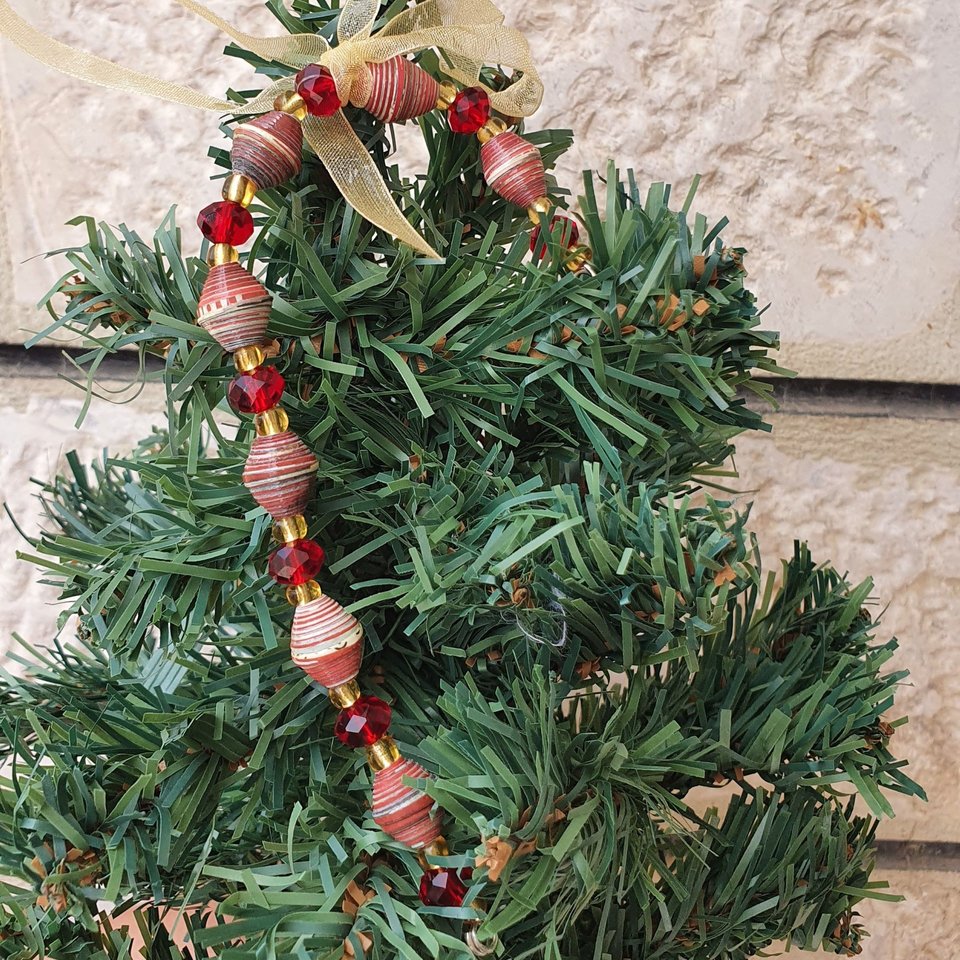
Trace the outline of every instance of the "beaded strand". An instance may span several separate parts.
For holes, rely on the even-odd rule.
[[[417,851],[424,870],[419,889],[420,901],[430,906],[461,906],[472,871],[430,866],[428,858],[450,855],[442,830],[442,812],[424,792],[405,784],[403,779],[426,780],[432,776],[418,763],[403,757],[389,732],[392,710],[379,697],[362,695],[357,680],[363,653],[363,628],[357,619],[323,591],[316,579],[326,561],[323,547],[307,535],[306,510],[319,466],[317,458],[289,427],[289,418],[281,404],[285,383],[278,370],[266,364],[264,346],[272,302],[270,294],[239,262],[238,247],[251,238],[255,226],[248,208],[258,191],[278,186],[300,172],[303,135],[300,125],[307,115],[330,116],[342,107],[342,101],[328,69],[315,63],[296,74],[297,90],[278,96],[272,111],[236,127],[231,153],[232,171],[223,184],[222,199],[201,210],[197,224],[210,243],[209,272],[200,296],[196,321],[232,354],[237,374],[227,388],[228,403],[239,413],[254,416],[255,433],[242,476],[250,495],[273,517],[276,548],[268,560],[268,570],[295,608],[289,649],[294,663],[325,688],[332,705],[339,709],[333,732],[344,745],[364,750],[373,773],[372,814],[377,825],[393,839]],[[491,115],[488,94],[478,87],[460,91],[448,83],[439,83],[412,61],[399,56],[382,63],[368,64],[350,90],[350,101],[385,122],[403,121],[435,109],[446,111],[452,131],[477,136],[481,143],[481,162],[486,182],[502,197],[526,209],[534,227],[531,250],[537,247],[541,218],[550,211],[543,164],[538,149]],[[589,247],[577,246],[578,230],[572,219],[557,217],[565,222],[561,235],[568,254],[564,263],[570,270],[581,270],[590,258]],[[491,951],[470,928],[467,943],[477,956]]]

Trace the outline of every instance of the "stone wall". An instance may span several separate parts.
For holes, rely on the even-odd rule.
[[[900,664],[914,673],[898,700],[913,722],[896,735],[932,802],[897,804],[898,817],[881,828],[885,840],[960,843],[956,786],[960,763],[960,658],[954,635],[960,616],[960,491],[956,480],[960,453],[960,258],[960,109],[960,31],[954,0],[649,0],[644,4],[504,0],[509,22],[528,32],[548,90],[536,125],[570,125],[579,138],[560,179],[575,187],[580,166],[603,169],[607,157],[636,168],[639,181],[666,179],[684,191],[694,173],[703,174],[697,208],[732,219],[725,238],[747,246],[753,288],[772,305],[767,324],[783,331],[783,361],[801,375],[774,421],[774,436],[747,437],[739,446],[740,489],[758,501],[752,517],[769,565],[799,536],[855,578],[874,576],[887,630],[901,637]],[[80,85],[45,70],[5,44],[0,53],[0,343],[17,344],[40,323],[31,306],[57,278],[60,267],[37,256],[77,237],[62,221],[82,213],[150,232],[172,202],[179,205],[190,238],[192,213],[212,196],[206,147],[213,139],[216,117]],[[151,26],[144,5],[108,0],[13,0],[22,15],[70,43],[214,93],[246,79],[242,63],[220,57],[221,38],[166,0],[150,0]],[[49,370],[17,367],[9,350],[4,365],[9,391],[0,408],[5,430],[0,449],[4,497],[29,529],[38,510],[28,477],[50,477],[63,451],[77,447],[90,457],[105,445],[120,452],[147,431],[160,409],[150,397],[124,409],[98,402],[78,434],[71,429],[81,399]],[[960,883],[927,859],[909,863],[899,846],[885,861],[885,875],[910,902],[864,909],[877,935],[864,946],[866,960],[938,960],[956,955]],[[18,539],[6,518],[0,528],[0,634],[18,631],[33,643],[47,640],[57,613],[29,566],[12,562]],[[210,2],[250,31],[270,31],[272,17],[256,2]],[[415,145],[404,162],[418,163]]]

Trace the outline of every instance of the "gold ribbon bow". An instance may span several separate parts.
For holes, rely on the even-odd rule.
[[[365,64],[383,62],[397,56],[434,48],[440,52],[444,74],[466,86],[479,86],[486,90],[495,109],[508,116],[529,117],[539,105],[543,90],[525,38],[516,30],[503,26],[504,14],[489,0],[425,0],[395,17],[379,32],[373,33],[380,0],[345,0],[340,12],[335,47],[318,34],[292,34],[276,37],[259,37],[244,33],[195,0],[175,0],[178,4],[221,30],[240,46],[269,61],[277,61],[297,70],[316,62],[330,69],[342,101],[347,102],[352,84]],[[292,76],[277,80],[245,105],[210,97],[187,86],[150,76],[76,49],[39,32],[14,12],[6,0],[0,0],[0,33],[36,60],[75,78],[126,91],[138,92],[197,108],[240,116],[269,112],[278,93],[295,88]],[[346,201],[365,218],[429,257],[440,256],[403,216],[370,156],[341,110],[331,117],[308,116],[303,123],[304,136],[326,168]],[[501,65],[521,73],[504,91],[493,91],[478,79],[483,65]]]

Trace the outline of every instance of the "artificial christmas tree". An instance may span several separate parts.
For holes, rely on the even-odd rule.
[[[275,82],[237,107],[231,152],[212,151],[224,174],[223,197],[200,212],[205,259],[186,256],[172,213],[150,241],[88,221],[86,243],[65,253],[69,278],[48,298],[53,331],[78,333],[91,381],[104,356],[129,346],[164,359],[146,369],[165,389],[167,421],[130,456],[72,468],[44,489],[48,528],[29,553],[65,597],[64,636],[4,686],[1,850],[6,874],[4,956],[126,957],[136,928],[150,957],[325,957],[694,958],[751,956],[780,942],[858,952],[857,900],[880,894],[869,879],[876,818],[892,813],[883,790],[920,793],[889,750],[895,674],[882,673],[896,642],[874,642],[867,583],[854,588],[799,547],[775,577],[763,574],[745,514],[703,492],[704,482],[722,474],[737,433],[766,426],[747,399],[768,400],[776,335],[762,330],[738,249],[691,209],[693,190],[676,210],[664,185],[641,191],[631,173],[586,174],[577,207],[583,228],[561,211],[566,194],[549,173],[571,136],[515,129],[536,104],[537,79],[525,47],[483,1],[413,5],[299,3],[277,14],[297,42],[250,43],[236,50]],[[429,168],[411,182],[389,165],[389,123],[417,117],[429,149]],[[720,813],[696,789],[725,786]]]

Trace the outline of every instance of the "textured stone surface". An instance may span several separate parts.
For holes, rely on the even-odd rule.
[[[37,498],[41,488],[33,481],[48,482],[63,465],[63,455],[77,449],[82,463],[89,463],[106,449],[119,456],[130,450],[137,441],[149,435],[151,426],[163,419],[162,398],[153,390],[133,403],[121,407],[96,401],[79,431],[74,424],[81,409],[82,397],[77,390],[57,380],[12,380],[19,389],[8,391],[0,408],[0,420],[4,425],[4,437],[0,449],[0,475],[3,479],[2,500],[26,536],[34,536],[41,526],[42,510]],[[8,515],[0,515],[0,601],[0,650],[14,649],[9,640],[14,632],[31,644],[48,645],[55,634],[59,607],[55,588],[37,583],[38,571],[31,563],[16,560],[16,551],[31,553],[33,548],[19,536]]]
[[[580,166],[603,169],[608,156],[637,168],[640,182],[666,178],[684,190],[695,172],[705,175],[697,206],[712,215],[732,218],[725,239],[751,247],[753,283],[762,300],[773,300],[785,341],[784,362],[810,375],[957,382],[960,315],[960,267],[953,251],[960,218],[960,114],[950,93],[960,86],[960,25],[953,0],[780,0],[744,4],[738,0],[653,0],[639,5],[502,1],[510,23],[527,32],[546,84],[545,103],[533,123],[574,127],[578,140],[560,178],[576,191]],[[215,116],[142,98],[121,96],[67,81],[6,46],[0,50],[0,187],[7,201],[0,215],[0,286],[14,294],[3,298],[0,337],[16,341],[23,326],[36,326],[28,308],[56,278],[57,268],[41,261],[30,262],[11,279],[12,265],[68,241],[76,233],[59,225],[80,212],[149,232],[172,202],[182,205],[186,243],[194,243],[191,215],[213,195],[206,146],[217,139]],[[152,28],[144,6],[111,0],[14,0],[18,10],[66,41],[214,93],[249,78],[242,63],[218,56],[222,43],[215,31],[165,0],[151,2]],[[211,0],[212,7],[252,31],[274,32],[273,19],[259,3]],[[403,151],[416,170],[418,150]]]
[[[750,520],[758,533],[766,569],[774,569],[778,557],[791,556],[794,538],[806,538],[817,561],[830,561],[856,583],[871,575],[875,579],[875,615],[886,607],[879,630],[882,636],[898,635],[901,645],[892,667],[908,667],[912,677],[897,693],[897,716],[910,715],[910,723],[896,732],[895,751],[911,760],[910,774],[928,790],[929,803],[893,796],[897,818],[882,825],[882,838],[960,841],[956,785],[960,771],[960,654],[955,637],[960,612],[960,493],[956,481],[956,465],[960,460],[960,426],[957,422],[780,415],[774,418],[773,437],[755,436],[741,439],[737,461],[741,474],[740,487],[756,502]]]
[[[954,960],[960,948],[960,937],[955,920],[960,910],[960,887],[955,873],[887,870],[876,872],[873,879],[886,880],[890,886],[889,892],[900,894],[905,898],[903,902],[866,901],[858,907],[859,920],[871,934],[862,943],[861,960]],[[835,953],[813,953],[799,952],[797,958],[837,958]]]

